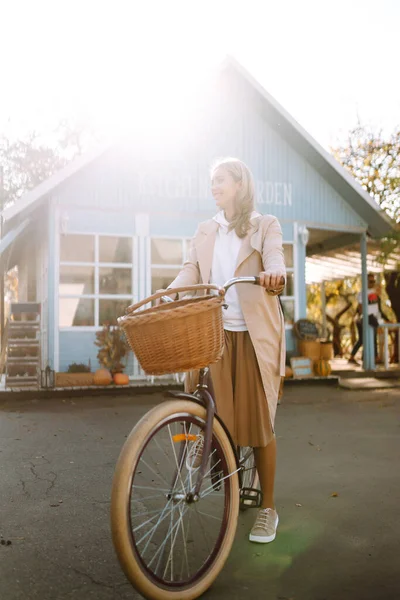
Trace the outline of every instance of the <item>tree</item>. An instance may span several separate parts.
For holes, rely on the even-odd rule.
[[[39,136],[36,132],[30,132],[20,139],[12,139],[4,134],[0,135],[0,212],[5,208],[12,205],[18,198],[35,187],[55,173],[78,155],[82,153],[90,143],[96,139],[95,133],[89,128],[66,119],[61,121],[53,136],[54,144],[46,143],[43,136]],[[16,277],[16,271],[12,270],[5,275],[4,289],[5,303],[15,300],[17,292],[15,285]]]
[[[378,204],[396,223],[400,223],[400,129],[386,138],[382,133],[375,133],[370,129],[360,124],[350,132],[347,143],[333,150],[334,156],[357,180],[361,185],[375,200]]]
[[[389,258],[395,256],[400,250],[400,128],[387,137],[382,132],[376,133],[369,128],[360,124],[350,131],[347,143],[337,148],[332,150],[335,157],[356,179],[367,192],[374,198],[377,203],[393,220],[395,230],[386,237],[381,240],[379,260],[384,268]],[[400,263],[396,272],[385,272],[386,292],[390,300],[391,307],[395,315],[397,322],[400,322]]]
[[[332,150],[335,157],[356,179],[361,185],[375,200],[380,207],[393,219],[395,231],[381,240],[381,246],[380,261],[384,267],[389,257],[400,251],[400,129],[386,137],[381,133],[375,133],[369,128],[360,124],[350,132],[347,143]],[[400,263],[396,274],[385,273],[386,287],[397,321],[400,322]]]
[[[328,338],[332,340],[333,345],[334,355],[342,357],[345,353],[349,352],[355,340],[354,321],[354,316],[357,303],[357,296],[360,286],[359,278],[345,278],[347,279],[325,282],[326,308],[326,315],[328,331]],[[308,286],[307,293],[307,317],[317,322],[322,326],[322,313],[321,286],[317,283],[313,283]]]
[[[67,120],[62,120],[54,133],[54,144],[45,143],[43,136],[34,131],[28,133],[20,139],[12,139],[4,134],[0,136],[0,172],[2,176],[2,206],[6,208],[12,204],[21,196],[41,183],[67,164],[71,160],[83,152],[95,135],[93,131],[75,124]]]

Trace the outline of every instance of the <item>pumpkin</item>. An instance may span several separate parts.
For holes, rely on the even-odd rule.
[[[110,372],[106,369],[100,369],[95,372],[93,380],[94,380],[94,385],[102,386],[106,386],[110,384],[112,381],[112,377]]]
[[[128,385],[129,383],[129,377],[127,374],[123,373],[116,373],[113,378],[115,384],[118,385]]]
[[[329,361],[328,361],[324,359],[320,359],[314,362],[314,370],[317,376],[326,377],[330,375],[332,370]]]

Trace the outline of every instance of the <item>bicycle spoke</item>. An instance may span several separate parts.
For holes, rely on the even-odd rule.
[[[160,522],[166,518],[166,517],[162,517],[167,509],[168,506],[172,504],[172,502],[170,499],[162,511],[159,521],[156,525],[156,528]],[[149,523],[153,520],[153,517],[136,527],[133,531],[135,533],[140,529]],[[137,542],[138,544],[145,538],[140,538],[142,539]],[[172,505],[172,511],[175,507]],[[168,513],[167,517],[168,516],[170,514]],[[146,535],[149,533],[148,531]]]
[[[179,524],[179,520],[175,523],[173,527],[166,537],[162,544],[156,552],[148,565],[148,567],[150,567],[154,560],[162,549],[164,548],[168,541],[170,536],[174,533],[174,531]],[[185,512],[188,510],[187,508]]]
[[[197,512],[202,515],[215,519],[219,521],[222,521],[223,519],[219,517],[217,517],[208,513],[206,513],[197,509]]]
[[[213,490],[213,485],[210,486],[210,487],[205,490],[200,494],[201,498],[204,498],[210,494]],[[232,477],[233,475],[239,471],[240,471],[240,468],[230,473],[226,476],[218,480],[221,482],[228,478]]]
[[[140,459],[145,465],[155,476],[160,478],[163,482],[164,483],[168,486],[168,483],[162,475],[158,473],[151,467],[147,463],[143,458],[142,456]]]
[[[192,502],[189,493],[193,491],[201,468],[190,468],[187,459],[190,451],[195,456],[194,445],[204,431],[204,419],[180,412],[178,407],[177,415],[159,425],[155,422],[154,429],[148,431],[137,459],[130,492],[130,517],[129,526],[136,557],[144,569],[143,573],[159,582],[163,589],[178,591],[181,585],[191,586],[205,569],[209,568],[219,555],[231,504],[227,501],[230,488],[224,480],[235,474],[228,472],[227,461],[229,449],[226,440],[222,443],[218,433],[212,432],[212,446],[206,462],[199,502]]]
[[[133,485],[132,484],[132,489],[142,489],[155,491],[157,489],[157,491],[168,493],[169,493],[170,489],[156,488],[153,486],[154,487],[149,486]]]
[[[180,480],[182,487],[182,492],[185,493],[185,486],[183,481],[182,478],[181,470],[184,457],[184,452],[182,455],[181,463],[179,466],[178,461],[178,460],[175,449],[170,428],[170,425],[168,425],[168,429],[170,436],[170,440],[175,461],[178,477]]]

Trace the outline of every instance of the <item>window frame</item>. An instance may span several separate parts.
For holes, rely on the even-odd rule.
[[[294,241],[283,241],[281,246],[287,246],[291,245],[292,247],[293,267],[286,267],[286,273],[293,273],[293,279],[294,277],[293,286],[293,295],[281,295],[280,298],[282,303],[286,300],[294,302],[294,319],[293,323],[285,323],[285,330],[292,330],[295,323],[297,319],[297,310],[298,302],[296,294],[297,287],[296,286],[296,277],[297,277],[295,265],[296,265],[296,245]]]
[[[58,264],[58,271],[56,280],[57,304],[57,326],[60,332],[72,331],[88,332],[95,332],[99,331],[104,327],[100,323],[100,300],[122,300],[126,301],[127,306],[138,301],[138,241],[136,235],[128,234],[120,234],[105,232],[89,232],[69,231],[65,233],[60,233],[60,250],[61,244],[62,236],[77,235],[94,237],[94,261],[90,262],[86,261],[82,262],[76,261],[61,261],[61,250]],[[60,274],[62,266],[80,267],[81,266],[94,267],[94,293],[78,295],[74,294],[60,294]],[[65,298],[94,299],[94,325],[88,326],[81,326],[77,325],[65,326],[60,326],[60,300]],[[131,294],[101,294],[99,291],[99,275],[101,267],[127,269],[131,269]],[[131,239],[131,250],[132,254],[130,263],[104,262],[99,262],[100,241],[100,237],[127,238]]]
[[[188,251],[187,244],[192,238],[189,236],[178,236],[156,235],[150,235],[149,238],[149,252],[150,274],[150,294],[152,290],[153,267],[162,270],[174,269],[178,271],[181,269],[188,257]],[[183,262],[180,264],[161,264],[152,262],[151,250],[151,246],[152,240],[170,240],[181,241]]]

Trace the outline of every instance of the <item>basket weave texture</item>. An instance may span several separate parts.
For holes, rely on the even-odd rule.
[[[222,316],[222,305],[225,299],[221,296],[209,295],[176,301],[178,302],[163,304],[144,310],[138,311],[120,318],[119,323],[125,333],[128,343],[136,356],[142,369],[149,375],[161,375],[188,371],[203,368],[221,359],[224,345],[224,336]]]

